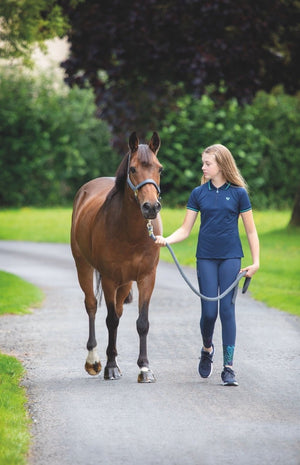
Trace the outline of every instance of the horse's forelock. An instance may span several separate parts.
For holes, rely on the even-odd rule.
[[[152,159],[153,153],[147,144],[141,144],[139,145],[138,154],[138,160],[143,164],[150,164]]]
[[[133,153],[129,152],[125,155],[120,164],[117,170],[116,175],[116,186],[123,188],[125,182],[127,178],[128,166],[129,161],[129,157],[133,157],[137,155],[138,161],[143,164],[150,164],[153,154],[148,145],[144,144],[140,144],[137,151]]]

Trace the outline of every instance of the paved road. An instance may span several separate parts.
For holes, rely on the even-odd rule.
[[[222,387],[220,377],[222,361],[219,323],[216,328],[214,373],[210,379],[202,380],[196,372],[200,348],[199,329],[199,302],[197,297],[189,290],[173,265],[159,263],[156,288],[151,301],[149,351],[151,366],[157,378],[157,384],[141,385],[136,382],[137,374],[138,337],[135,329],[137,291],[133,303],[126,308],[119,327],[119,363],[124,376],[118,381],[104,381],[103,376],[89,377],[84,370],[88,325],[69,247],[64,245],[0,242],[0,268],[14,273],[38,285],[44,290],[46,297],[42,307],[30,315],[1,317],[0,350],[19,357],[28,371],[24,383],[28,391],[30,412],[34,420],[32,431],[34,438],[30,461],[32,465],[230,465],[277,465],[300,465],[300,422],[299,417],[300,395],[299,382],[300,320],[254,301],[247,296],[239,296],[237,304],[238,339],[235,366],[240,386],[236,388]],[[107,337],[105,326],[105,308],[100,307],[97,321],[98,345],[104,362]],[[188,271],[193,278],[193,270]]]

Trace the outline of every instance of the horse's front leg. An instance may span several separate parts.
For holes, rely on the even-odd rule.
[[[130,291],[131,287],[131,283],[116,290],[116,286],[111,282],[107,282],[103,281],[103,290],[105,297],[107,309],[107,314],[106,323],[108,331],[108,344],[106,353],[107,355],[107,363],[104,372],[104,379],[111,380],[119,379],[122,375],[122,374],[116,360],[117,354],[117,334],[119,322],[123,309],[123,303]]]
[[[154,375],[149,367],[149,362],[147,352],[147,339],[149,328],[149,316],[148,318],[149,306],[150,300],[154,286],[155,280],[155,272],[137,283],[139,291],[139,315],[136,324],[140,342],[139,355],[137,363],[141,370],[138,376],[138,383],[152,383],[156,381]]]

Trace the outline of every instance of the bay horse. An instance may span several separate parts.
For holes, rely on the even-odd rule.
[[[149,144],[140,144],[137,136],[134,131],[129,138],[129,151],[123,158],[117,170],[115,178],[102,177],[91,180],[82,186],[75,196],[72,216],[71,239],[71,247],[76,266],[79,283],[85,297],[85,306],[89,321],[89,337],[87,343],[88,354],[85,365],[86,371],[91,375],[97,375],[102,369],[97,349],[97,343],[95,333],[95,320],[97,309],[97,301],[94,289],[94,271],[99,275],[107,309],[106,325],[108,332],[107,360],[104,372],[104,379],[111,380],[118,379],[122,376],[116,360],[117,354],[116,344],[119,321],[123,311],[123,304],[132,299],[131,292],[132,282],[136,281],[139,295],[138,300],[139,313],[136,323],[139,340],[139,354],[137,362],[140,369],[137,382],[146,383],[155,382],[155,377],[150,368],[147,353],[147,337],[149,328],[148,309],[155,282],[156,270],[159,259],[159,248],[149,236],[146,225],[146,220],[153,221],[154,234],[162,234],[160,214],[161,205],[159,201],[161,164],[156,156],[160,147],[159,134],[154,131]]]

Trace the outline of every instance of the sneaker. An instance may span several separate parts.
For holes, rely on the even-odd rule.
[[[232,369],[228,367],[224,367],[223,371],[221,375],[221,376],[223,383],[224,386],[238,386],[238,383],[235,378],[235,374],[233,370]]]
[[[214,346],[212,344],[212,352],[210,353],[206,351],[202,348],[201,353],[201,355],[198,369],[199,373],[202,378],[207,378],[212,374],[213,368],[213,366]]]

